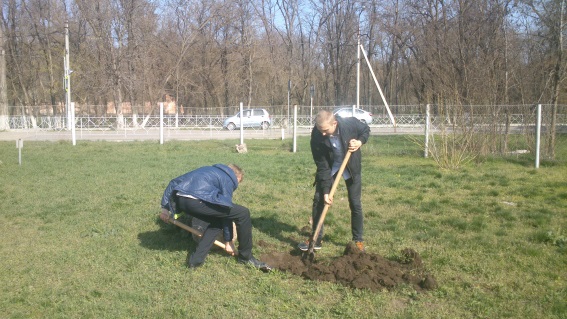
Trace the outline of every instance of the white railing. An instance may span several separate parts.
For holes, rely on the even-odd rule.
[[[130,116],[123,116],[120,124],[117,117],[113,116],[98,117],[84,116],[75,116],[75,128],[81,130],[121,130],[125,129],[136,130],[143,130],[159,128],[160,124],[159,116],[134,117]],[[475,116],[454,118],[438,116],[432,116],[432,123],[433,129],[438,125],[464,124],[469,125],[505,125],[508,120],[509,126],[535,125],[535,115],[511,114],[508,119],[503,114],[496,117],[479,115]],[[11,116],[9,122],[11,130],[36,130],[59,131],[66,130],[66,116]],[[215,116],[165,116],[164,121],[164,127],[170,129],[207,129],[222,130],[223,117]],[[416,128],[425,128],[425,115],[417,114],[399,114],[395,116],[397,127]],[[285,116],[273,116],[271,129],[276,129],[293,127],[293,119]],[[390,119],[386,116],[374,116],[370,127],[392,126]],[[313,127],[314,120],[308,116],[298,116],[297,121],[298,127]],[[567,114],[558,114],[556,125],[567,125]]]

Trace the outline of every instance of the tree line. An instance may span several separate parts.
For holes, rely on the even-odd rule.
[[[72,101],[97,106],[92,111],[98,115],[105,113],[107,104],[113,103],[121,115],[123,103],[130,103],[134,112],[144,112],[144,104],[154,107],[167,96],[188,111],[192,109],[227,109],[242,102],[246,105],[286,105],[291,98],[291,104],[308,105],[312,97],[315,105],[353,105],[359,96],[361,105],[383,104],[364,58],[359,59],[359,42],[366,53],[388,103],[395,105],[424,104],[449,105],[503,105],[541,103],[556,105],[565,99],[565,62],[563,46],[565,0],[197,0],[3,0],[0,15],[2,19],[0,43],[2,47],[0,115],[20,110],[6,106],[50,105],[56,114],[62,112],[60,105],[65,103],[64,74],[65,24],[68,23]],[[360,69],[360,87],[357,87],[357,74]]]

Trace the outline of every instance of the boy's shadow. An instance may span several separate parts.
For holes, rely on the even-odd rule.
[[[138,234],[138,238],[142,247],[152,250],[183,251],[188,251],[186,250],[194,251],[196,244],[193,240],[191,234],[184,230],[172,224],[167,224],[156,217],[155,224],[159,226],[159,230],[145,232]]]
[[[282,242],[289,244],[291,248],[296,249],[299,242],[303,242],[312,236],[312,224],[306,223],[300,227],[294,225],[290,225],[282,222],[277,219],[277,214],[266,214],[266,216],[252,218],[252,224],[254,228]],[[323,241],[337,245],[342,244],[336,241],[336,239],[326,235],[323,236]]]
[[[311,230],[311,226],[305,226],[301,229],[297,226],[284,223],[278,220],[276,215],[271,215],[269,216],[265,216],[252,218],[252,224],[254,228],[280,241],[288,244],[295,249],[299,241],[306,240],[302,237],[310,236]]]
[[[138,238],[141,246],[151,250],[183,251],[187,251],[190,254],[195,251],[197,244],[192,234],[181,228],[172,224],[165,224],[160,218],[156,218],[154,223],[160,227],[160,229],[154,231],[150,231],[138,234]],[[191,228],[191,218],[187,216],[184,216],[178,220]],[[210,254],[219,253],[226,256],[222,249],[213,245]]]
[[[197,244],[193,239],[192,234],[185,230],[172,224],[166,224],[156,216],[155,224],[159,226],[159,230],[145,232],[138,234],[138,238],[142,247],[152,250],[183,251],[187,251],[191,252],[195,251]],[[276,215],[265,216],[252,218],[252,224],[254,228],[276,239],[281,242],[287,243],[291,248],[296,248],[297,244],[302,241],[311,236],[311,227],[307,224],[300,229],[298,226],[286,224],[278,220]],[[223,254],[222,249],[216,249],[214,245],[210,253],[215,253],[219,252]],[[191,220],[179,220],[191,228]]]

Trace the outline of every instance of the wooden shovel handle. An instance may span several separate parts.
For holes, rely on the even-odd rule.
[[[347,152],[340,167],[332,186],[329,195],[330,198],[333,198],[334,194],[339,183],[342,177],[342,175],[351,156],[351,152],[347,151]],[[325,205],[318,222],[314,233],[313,234],[312,239],[310,243],[310,248],[311,252],[315,244],[315,242],[319,234],[321,229],[328,210],[331,205],[325,203]]]

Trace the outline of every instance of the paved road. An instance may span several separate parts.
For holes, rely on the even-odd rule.
[[[150,129],[148,130],[131,130],[109,131],[75,131],[75,137],[76,141],[103,141],[119,141],[160,140],[160,134],[159,129]],[[222,139],[240,139],[240,131],[200,130],[164,130],[163,141],[174,140],[199,140]],[[31,141],[72,141],[72,132],[67,130],[63,131],[24,130],[10,131],[0,132],[0,140],[14,140],[21,139]],[[256,139],[263,138],[281,138],[283,132],[275,130],[244,130],[244,138],[252,138]],[[284,137],[289,138],[293,132],[284,131]]]
[[[96,131],[75,131],[75,138],[76,142],[85,141],[130,141],[151,140],[160,141],[160,136],[159,129],[139,130]],[[216,139],[220,140],[233,139],[240,140],[240,131],[214,130],[182,130],[176,129],[172,130],[166,129],[164,132],[164,142],[171,140],[207,140]],[[72,131],[18,130],[12,130],[0,132],[0,140],[5,141],[15,141],[19,139],[26,141],[72,141]],[[292,138],[293,130],[284,130],[278,129],[260,130],[246,129],[244,132],[244,139],[273,139]],[[423,134],[423,130],[419,128],[403,129],[399,128],[395,129],[391,127],[371,127],[372,135],[387,134]],[[309,128],[298,128],[297,132],[298,136],[307,136],[311,133]]]

